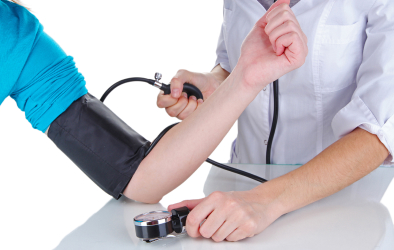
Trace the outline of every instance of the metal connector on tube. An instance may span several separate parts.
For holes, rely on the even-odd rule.
[[[161,78],[162,78],[162,74],[157,72],[156,74],[155,72],[155,81],[153,86],[157,88],[161,89],[163,84],[160,82]]]

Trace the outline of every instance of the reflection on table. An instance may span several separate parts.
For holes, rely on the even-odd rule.
[[[280,218],[259,235],[237,242],[226,242],[216,243],[209,239],[199,238],[192,238],[186,235],[175,238],[164,239],[150,244],[140,241],[135,235],[133,220],[135,215],[154,210],[167,210],[160,204],[144,204],[123,198],[118,201],[110,200],[106,205],[79,227],[66,236],[55,249],[156,249],[168,248],[175,249],[237,249],[241,248],[256,249],[317,249],[321,250],[330,249],[355,249],[359,250],[384,249],[394,249],[394,229],[392,220],[388,211],[380,202],[383,195],[394,175],[394,168],[380,167],[356,183],[333,195],[298,210],[285,215]],[[248,190],[256,186],[256,182],[223,170],[212,167],[209,175],[205,182],[204,191],[206,195],[214,191]],[[298,167],[293,165],[232,165],[268,179],[271,179],[286,173]]]

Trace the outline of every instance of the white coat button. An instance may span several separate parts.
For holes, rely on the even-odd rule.
[[[267,140],[264,140],[264,144],[267,145]]]
[[[262,90],[265,91],[266,91],[267,88],[266,87]]]

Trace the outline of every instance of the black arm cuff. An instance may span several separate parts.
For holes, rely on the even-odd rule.
[[[92,180],[106,192],[116,199],[120,198],[121,194],[124,190],[138,167],[150,145],[148,141],[132,129],[118,117],[108,108],[104,104],[88,93],[71,104],[69,108],[56,119],[51,125],[48,132],[48,136],[56,145],[65,154]]]

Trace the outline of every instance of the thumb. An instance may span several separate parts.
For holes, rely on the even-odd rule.
[[[200,203],[201,203],[204,198],[200,199],[192,200],[185,200],[181,202],[175,204],[169,205],[167,210],[170,211],[177,208],[186,206],[187,207],[191,210],[195,207]]]
[[[170,86],[171,90],[171,94],[173,98],[179,98],[183,90],[183,84],[187,82],[193,84],[193,81],[195,73],[185,70],[178,70],[178,71],[174,77],[171,81],[171,85]]]
[[[265,26],[267,24],[266,20],[266,16],[275,8],[281,4],[283,4],[284,3],[289,5],[290,4],[290,0],[278,0],[277,2],[273,3],[267,11],[263,16],[258,22],[263,26]]]
[[[175,78],[175,76],[171,81],[170,85],[171,91],[171,96],[174,98],[179,98],[183,89],[183,83],[179,78]]]

